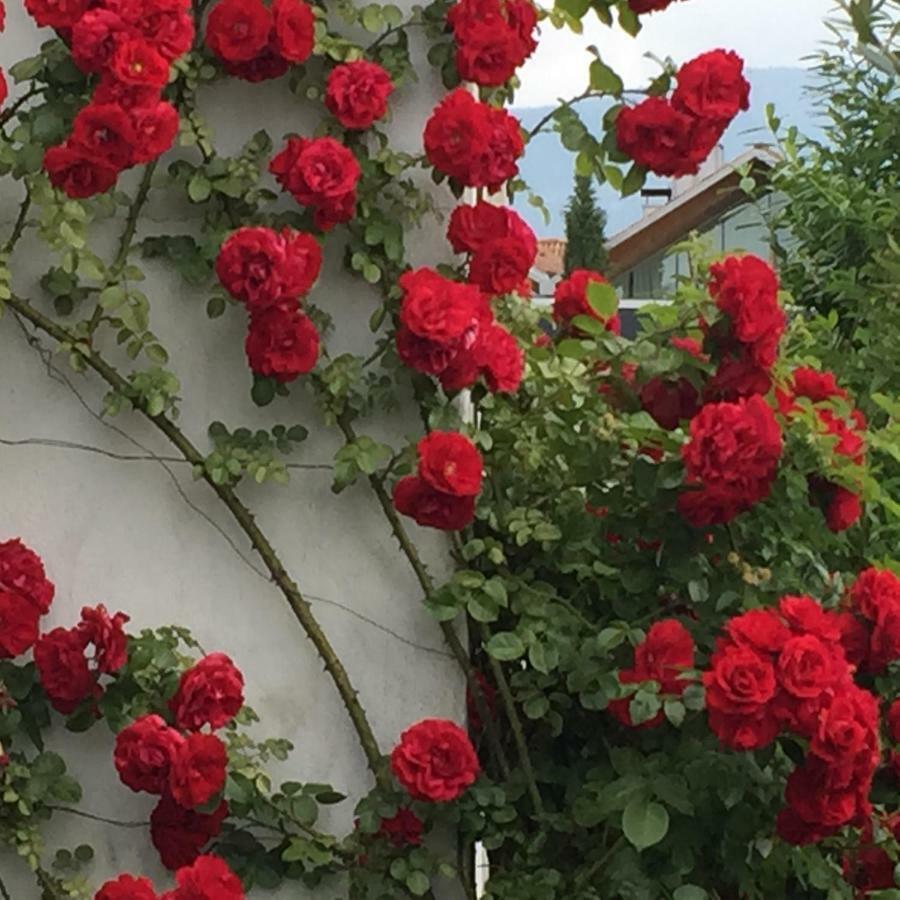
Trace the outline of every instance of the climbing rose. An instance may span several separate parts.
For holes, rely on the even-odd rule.
[[[408,476],[399,480],[394,487],[393,496],[394,506],[400,514],[411,517],[421,526],[447,531],[461,530],[471,523],[474,517],[475,498],[470,496],[461,497],[447,494],[434,489],[418,476]]]
[[[207,854],[196,859],[191,866],[179,870],[175,876],[178,887],[173,891],[166,894],[163,900],[244,900],[245,894],[240,880],[222,859]]]
[[[8,96],[8,84],[3,69],[0,67],[0,107],[4,104]]]
[[[228,63],[248,62],[261,53],[268,44],[272,21],[271,13],[260,0],[219,0],[210,13],[207,22],[205,39],[208,47],[218,57]]]
[[[104,73],[94,90],[92,97],[92,102],[99,105],[104,104],[110,104],[118,106],[127,111],[133,113],[139,109],[145,110],[159,102],[160,89],[151,85],[142,85],[124,84],[108,73]]]
[[[61,145],[48,148],[44,156],[43,165],[52,185],[60,189],[70,198],[81,199],[105,192],[115,184],[119,170],[101,159],[97,158],[84,148],[67,142]]]
[[[167,59],[172,61],[188,52],[191,48],[195,34],[194,21],[190,11],[190,3],[185,0],[164,0],[162,2],[147,4],[148,9],[137,24],[143,36]]]
[[[135,137],[132,160],[132,164],[143,164],[152,161],[171,149],[178,132],[180,120],[176,108],[169,102],[161,100],[150,105],[137,107],[131,110],[131,121]]]
[[[351,220],[355,209],[357,184],[361,175],[359,163],[348,149],[333,138],[323,137],[314,139],[290,138],[282,151],[271,160],[269,168],[282,188],[290,193],[299,204],[314,208],[317,228],[328,230],[336,224]]]
[[[187,809],[194,809],[206,804],[224,788],[226,776],[227,755],[224,743],[216,736],[203,733],[194,733],[188,735],[178,748],[172,760],[169,779],[169,787],[174,800]]]
[[[0,543],[0,592],[16,594],[26,600],[42,615],[49,612],[55,592],[54,584],[48,580],[40,557],[17,538]]]
[[[514,393],[519,388],[523,376],[524,362],[524,355],[515,337],[502,326],[494,324],[480,330],[473,351],[474,359],[479,371],[484,377],[490,392]]]
[[[443,99],[427,122],[424,134],[425,151],[430,163],[440,172],[469,187],[486,187],[494,191],[518,173],[517,159],[524,153],[524,143],[519,122],[503,109],[494,108],[477,100],[465,88],[457,88]]]
[[[465,338],[477,323],[481,315],[483,299],[477,287],[462,284],[447,279],[428,267],[405,273],[399,280],[399,284],[404,293],[399,316],[401,324],[417,336],[439,344],[446,345]],[[474,340],[474,331],[471,336]]]
[[[698,118],[728,123],[742,110],[749,109],[750,84],[743,75],[744,60],[735,53],[722,50],[714,50],[703,54],[683,65],[677,73],[677,87],[672,96],[672,104],[678,110]]]
[[[421,846],[422,838],[424,827],[423,823],[415,813],[406,808],[400,808],[394,816],[382,819],[378,833],[396,847],[401,848],[408,846]]]
[[[129,166],[133,160],[136,136],[131,118],[127,112],[117,105],[109,104],[99,105],[90,103],[78,111],[72,126],[71,141],[83,148],[92,156],[101,160],[116,169],[123,169]]]
[[[102,8],[90,9],[72,28],[71,41],[72,59],[82,71],[90,73],[104,72],[110,65],[112,59],[119,46],[127,40],[136,36],[135,28],[110,9]]]
[[[283,300],[294,299],[308,292],[318,276],[322,260],[321,248],[311,235],[292,232],[286,228],[281,234],[263,227],[243,227],[232,233],[222,245],[216,260],[216,270],[218,278],[229,294],[247,305],[251,312],[269,307]]]
[[[0,590],[0,659],[12,659],[24,653],[34,645],[38,638],[40,613],[28,599],[18,593]]]
[[[376,121],[384,117],[388,109],[387,101],[394,88],[389,74],[381,65],[365,60],[357,60],[339,65],[332,70],[326,80],[325,105],[343,127],[353,130],[363,130],[369,128]]]
[[[433,489],[455,497],[477,496],[481,489],[483,462],[480,454],[469,438],[457,432],[433,431],[419,441],[417,448],[418,456],[418,475]]]
[[[144,715],[122,730],[116,737],[114,756],[115,767],[123,784],[137,792],[143,791],[153,794],[162,794],[167,788],[172,761],[184,743],[184,738],[158,715]]]
[[[112,57],[110,68],[113,75],[123,83],[128,84],[162,87],[168,83],[170,64],[152,45],[142,38],[133,38],[120,43]]]
[[[90,0],[25,0],[25,8],[39,26],[50,27],[56,29],[63,29],[73,27],[87,10]]]
[[[674,0],[629,0],[629,5],[632,11],[636,13],[641,14],[659,11],[666,9]]]
[[[833,533],[840,533],[851,527],[861,518],[863,510],[862,502],[859,495],[840,485],[831,485],[832,489],[828,497],[825,508],[825,517],[827,526]]]
[[[413,725],[402,734],[400,741],[391,754],[391,767],[396,778],[414,799],[432,802],[450,802],[459,797],[476,779],[479,773],[478,758],[466,733],[454,723],[446,720],[428,719]]]
[[[34,649],[34,658],[40,682],[54,709],[65,715],[72,713],[79,704],[98,692],[95,678],[91,672],[85,654],[87,642],[86,636],[76,629],[57,628],[40,637]]]
[[[311,7],[302,0],[274,0],[271,8],[274,31],[274,48],[283,59],[290,63],[299,64],[305,62],[311,54],[314,46],[314,17]]]
[[[620,320],[618,314],[605,319],[598,314],[589,304],[587,294],[588,285],[592,283],[607,284],[606,278],[598,272],[582,269],[577,269],[556,285],[554,292],[553,317],[558,323],[567,323],[577,316],[583,315],[592,317],[604,323],[607,330],[615,334],[620,334]]]
[[[473,205],[463,204],[456,207],[451,214],[447,233],[447,237],[456,253],[472,254],[494,238],[518,235],[524,237],[529,232],[533,235],[530,228],[515,211],[508,207],[480,200]]]
[[[204,657],[193,666],[182,674],[177,692],[168,704],[177,727],[185,731],[197,731],[207,725],[214,729],[222,728],[236,716],[244,702],[244,680],[242,674],[225,653],[213,653]]]
[[[175,870],[191,864],[200,854],[204,846],[219,834],[223,820],[227,817],[228,807],[224,801],[212,814],[205,814],[183,808],[168,795],[164,794],[150,816],[150,839],[160,855],[161,862],[168,870]]]
[[[678,427],[681,421],[693,418],[700,409],[700,398],[698,390],[688,378],[682,376],[674,380],[656,376],[640,388],[641,407],[650,414],[661,428],[672,430]]]
[[[98,673],[112,674],[122,668],[127,663],[127,637],[122,626],[130,620],[128,616],[120,612],[111,617],[103,604],[94,608],[84,607],[81,612],[81,622],[75,627],[86,643],[94,646],[93,663]]]
[[[893,701],[888,709],[886,716],[886,721],[889,738],[895,744],[900,743],[900,699]]]
[[[900,612],[900,578],[889,570],[870,567],[860,573],[850,590],[848,595],[851,605],[859,614],[872,623],[880,623],[893,613]]]
[[[288,383],[309,372],[314,368],[318,359],[320,346],[319,335],[312,321],[293,304],[286,303],[273,306],[252,316],[245,343],[245,349],[250,369],[257,374],[273,378],[282,383]]]
[[[484,292],[492,294],[503,294],[518,291],[526,281],[537,256],[537,241],[532,231],[522,222],[523,227],[518,229],[518,233],[507,236],[498,236],[480,245],[472,256],[469,272],[469,280],[480,287]]]
[[[618,148],[638,164],[663,177],[677,177],[696,174],[722,135],[724,126],[714,121],[697,119],[674,108],[665,98],[649,97],[636,106],[623,108],[616,119],[616,139]]]
[[[95,893],[95,900],[158,900],[152,881],[144,877],[136,877],[125,874],[113,880],[107,882]]]

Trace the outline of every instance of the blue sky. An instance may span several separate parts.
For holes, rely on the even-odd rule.
[[[829,35],[824,20],[832,7],[830,0],[680,0],[663,12],[645,16],[643,30],[635,40],[618,29],[605,28],[590,12],[586,17],[584,33],[579,35],[545,26],[536,52],[522,70],[522,87],[516,97],[516,106],[550,105],[558,99],[574,96],[585,89],[589,57],[583,49],[593,43],[606,61],[624,77],[627,87],[639,87],[659,69],[642,55],[649,52],[661,57],[669,55],[679,64],[709,49],[721,47],[739,52],[750,67],[801,66],[803,58],[816,50],[818,44]]]

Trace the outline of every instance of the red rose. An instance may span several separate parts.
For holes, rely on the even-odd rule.
[[[319,335],[312,321],[293,304],[279,304],[252,315],[245,344],[246,354],[250,368],[256,374],[274,378],[282,383],[287,383],[310,371],[315,367],[319,354]]]
[[[271,46],[267,46],[260,54],[248,62],[236,63],[225,63],[224,68],[229,75],[253,83],[257,83],[281,77],[289,70],[290,64],[278,53]]]
[[[407,476],[399,480],[394,487],[393,494],[394,506],[399,513],[413,518],[420,526],[429,527],[447,531],[456,531],[465,528],[474,519],[475,498],[470,496],[457,497],[435,490],[418,476]]]
[[[452,281],[425,267],[404,274],[398,282],[404,292],[400,313],[400,322],[419,337],[445,345],[464,338],[465,332],[472,332],[471,341],[475,336],[474,331],[480,318],[483,299],[480,292],[476,287]]]
[[[17,538],[0,543],[0,591],[16,594],[26,600],[42,615],[47,614],[51,607],[55,591],[54,585],[46,577],[45,570],[41,558]]]
[[[11,659],[23,654],[33,646],[38,639],[40,612],[25,596],[5,590],[0,590],[0,659]]]
[[[775,697],[776,685],[775,671],[770,660],[749,647],[736,645],[725,645],[712,656],[710,670],[704,673],[704,682],[707,694],[707,705],[710,710],[716,710],[726,714],[756,715]]]
[[[442,375],[460,354],[461,340],[444,343],[429,340],[418,336],[402,323],[395,333],[396,348],[398,356],[405,365],[424,374]],[[477,366],[470,359],[468,368],[472,373],[471,381],[466,382],[460,387],[466,387],[473,383],[477,377]]]
[[[877,741],[876,734],[878,714],[877,703],[872,695],[854,685],[848,685],[844,693],[834,697],[826,708],[820,712],[817,729],[810,744],[810,751],[820,758],[834,764],[856,759],[860,754],[870,752],[872,745]]]
[[[776,822],[776,830],[779,837],[787,843],[793,846],[804,846],[818,842],[834,833],[835,829],[805,822],[792,808],[786,807],[779,812]]]
[[[785,595],[779,601],[779,611],[795,635],[811,634],[819,638],[827,644],[832,644],[840,640],[841,630],[840,621],[834,613],[824,610],[820,604],[812,598],[804,595]]]
[[[430,163],[440,172],[469,187],[488,187],[494,191],[518,173],[517,160],[525,150],[519,122],[504,110],[493,108],[477,100],[465,88],[458,88],[445,97],[435,110],[426,125],[424,136],[425,151]]]
[[[207,21],[205,38],[207,46],[218,57],[227,63],[239,63],[248,62],[261,53],[269,43],[269,38],[272,27],[272,15],[260,0],[219,0],[210,13]]]
[[[481,200],[472,205],[464,204],[456,207],[451,215],[447,233],[447,237],[456,253],[474,253],[484,244],[498,236],[509,236],[515,233],[531,232],[529,226],[511,209]]]
[[[900,658],[900,610],[892,610],[880,618],[872,633],[867,664],[869,671],[876,674],[881,672],[892,662]]]
[[[524,366],[524,355],[515,337],[502,326],[494,324],[479,330],[479,335],[474,348],[474,359],[491,392],[513,393],[518,389],[522,379]]]
[[[323,137],[314,139],[290,138],[284,150],[273,158],[269,167],[279,184],[292,195],[299,204],[315,208],[317,226],[326,231],[335,224],[351,219],[355,210],[356,187],[361,174],[359,163],[349,150],[333,138]]]
[[[119,44],[112,58],[110,68],[113,75],[122,82],[128,84],[162,87],[168,83],[170,63],[144,38],[133,38]]]
[[[716,372],[704,388],[703,396],[705,401],[721,401],[734,402],[740,399],[757,395],[763,396],[768,393],[772,385],[772,378],[769,369],[759,366],[749,355],[742,353],[729,353],[720,359]]]
[[[851,612],[836,613],[836,619],[840,628],[840,643],[848,663],[858,669],[864,667],[868,653],[870,636],[867,627]]]
[[[225,745],[217,736],[203,733],[193,733],[188,735],[172,758],[169,781],[172,798],[186,809],[194,809],[205,805],[223,789],[226,777],[227,756]]]
[[[865,441],[858,431],[843,418],[838,416],[830,409],[817,409],[816,414],[827,435],[834,438],[833,451],[836,455],[846,457],[854,461],[858,466],[864,462],[865,454]]]
[[[415,724],[405,731],[391,755],[391,768],[398,781],[414,799],[438,803],[454,801],[476,780],[480,768],[476,753],[466,733],[454,723],[446,720],[428,719]]]
[[[389,74],[381,65],[364,60],[358,60],[339,65],[330,72],[326,83],[325,102],[327,107],[344,128],[355,130],[363,130],[369,128],[376,121],[384,117],[387,111],[387,101],[394,88]]]
[[[138,36],[137,30],[113,11],[105,8],[96,8],[88,11],[72,28],[71,45],[72,59],[82,71],[91,73],[102,72],[110,66],[113,57],[121,44],[130,39]]]
[[[314,17],[311,7],[302,0],[274,0],[271,7],[274,27],[274,47],[283,59],[291,63],[299,64],[305,62],[311,54],[314,46]]]
[[[827,402],[835,398],[849,400],[849,393],[838,385],[835,374],[829,371],[822,372],[808,367],[799,367],[793,371],[787,392],[781,394],[788,402],[782,407],[782,412],[786,415],[794,409],[792,399],[800,397],[808,399],[813,403]]]
[[[96,893],[94,900],[157,900],[157,895],[151,881],[144,877],[135,877],[126,874],[120,876],[116,879],[106,882]]]
[[[856,611],[870,622],[881,622],[886,616],[900,610],[900,578],[889,570],[872,567],[860,573],[849,592],[849,600]]]
[[[223,801],[213,814],[204,814],[183,808],[168,795],[164,794],[150,816],[150,832],[152,843],[159,853],[163,866],[172,871],[191,864],[199,855],[203,847],[219,834],[222,822],[228,814],[228,807]]]
[[[730,619],[725,627],[728,635],[736,644],[747,646],[761,653],[779,653],[784,647],[791,635],[790,631],[775,611],[771,609],[754,609]]]
[[[166,101],[159,101],[153,104],[131,110],[131,120],[135,137],[133,161],[136,165],[153,161],[171,148],[177,135],[180,122],[178,112],[172,104]]]
[[[841,676],[846,676],[847,670],[845,660],[814,635],[809,634],[790,638],[779,656],[777,667],[778,681],[789,694],[802,700],[817,698],[825,691],[841,681]]]
[[[223,860],[215,856],[208,855],[197,858],[190,867],[183,868],[176,873],[177,888],[165,896],[167,900],[244,900],[245,895],[240,879],[234,874]]]
[[[229,294],[247,305],[251,312],[260,310],[286,300],[292,300],[308,292],[319,274],[322,259],[321,248],[312,236],[286,229],[280,234],[263,227],[243,227],[232,233],[222,245],[216,260],[216,270],[218,278]]]
[[[782,453],[781,431],[772,411],[760,397],[756,396],[734,403],[707,404],[690,423],[691,439],[682,449],[688,484],[701,484],[718,493],[720,501],[732,500],[734,510],[746,509],[767,497]]]
[[[703,119],[710,119],[728,123],[742,110],[749,110],[750,83],[743,76],[744,61],[735,53],[722,50],[714,50],[703,54],[682,66],[676,76],[677,86],[672,96],[672,105],[682,112]]]
[[[616,140],[618,148],[638,164],[663,177],[677,177],[696,174],[722,135],[723,129],[718,123],[698,119],[676,110],[665,98],[649,97],[635,107],[623,107],[616,120]]]
[[[56,29],[63,29],[73,27],[87,10],[90,0],[25,0],[25,8],[39,26],[50,27]]]
[[[151,85],[140,85],[126,84],[119,81],[109,73],[104,73],[92,94],[92,102],[98,105],[116,105],[127,111],[133,112],[140,108],[144,109],[152,107],[159,103],[160,89]]]
[[[239,713],[244,701],[244,680],[241,672],[227,655],[222,653],[213,653],[204,657],[193,666],[182,674],[177,692],[168,704],[178,728],[187,731],[197,731],[207,724],[215,730],[224,727]]]
[[[122,730],[116,737],[114,756],[115,767],[122,783],[136,792],[144,791],[153,794],[162,794],[167,788],[172,761],[184,743],[184,738],[158,715],[144,715]]]
[[[605,323],[606,329],[615,334],[620,333],[620,322],[617,314],[605,320],[589,305],[587,294],[588,285],[592,283],[607,283],[605,277],[599,273],[588,270],[580,269],[574,271],[555,286],[554,294],[553,315],[557,322],[565,323],[580,315],[589,316]]]
[[[406,808],[400,808],[393,817],[382,819],[378,833],[396,847],[401,848],[409,846],[421,846],[424,827],[423,823],[414,812]]]
[[[98,672],[108,674],[115,672],[122,668],[127,662],[127,637],[122,626],[130,620],[128,616],[120,612],[111,617],[102,603],[95,608],[84,607],[81,612],[81,621],[76,628],[87,644],[93,645],[94,649],[93,662]]]
[[[655,376],[640,389],[640,399],[642,407],[665,430],[675,430],[683,420],[694,418],[700,408],[700,399],[698,390],[689,379],[682,377],[674,381]]]
[[[53,708],[65,715],[72,713],[79,704],[96,694],[99,689],[89,667],[85,652],[87,640],[84,634],[76,629],[57,628],[40,637],[34,649],[34,658],[41,684]]]
[[[537,251],[537,245],[535,239],[530,243],[511,237],[501,237],[483,244],[473,255],[470,266],[469,279],[487,293],[496,294],[505,294],[517,291],[533,266]]]
[[[677,508],[682,517],[692,526],[700,528],[729,522],[746,509],[742,499],[727,487],[711,486],[696,488],[692,486],[690,490],[685,491],[678,497]]]
[[[752,359],[758,366],[769,367],[774,363],[778,342],[786,327],[786,317],[778,302],[778,280],[772,268],[763,260],[751,254],[739,257],[733,256],[711,266],[709,290],[719,309],[729,317],[734,338],[749,349]]]
[[[497,0],[458,0],[447,13],[447,20],[453,31],[457,46],[456,66],[461,79],[485,86],[498,86],[504,84],[536,48],[533,32],[537,23],[537,16],[533,5],[525,0],[512,0],[504,4]]]
[[[789,806],[804,822],[822,829],[834,829],[850,822],[856,816],[858,800],[857,793],[853,788],[830,788],[828,783],[829,764],[813,755],[808,755],[805,761],[788,778],[785,793],[785,798]]]
[[[195,31],[193,18],[189,12],[190,7],[181,0],[167,0],[161,3],[148,4],[149,8],[137,24],[142,35],[168,60],[173,61],[189,51],[193,42]]]
[[[95,158],[89,151],[76,145],[66,143],[61,145],[48,148],[44,155],[43,166],[53,186],[62,190],[70,198],[81,199],[105,192],[115,184],[119,170],[100,159]]]
[[[629,0],[629,5],[632,11],[639,14],[661,11],[667,8],[674,0]]]
[[[894,700],[891,704],[886,715],[885,719],[890,739],[895,744],[900,743],[900,700]]]
[[[0,107],[4,104],[8,96],[8,86],[6,78],[2,68],[0,68]]]
[[[457,497],[477,496],[481,489],[483,462],[480,454],[472,442],[465,436],[456,432],[433,431],[419,441],[417,448],[419,477],[435,490]]]

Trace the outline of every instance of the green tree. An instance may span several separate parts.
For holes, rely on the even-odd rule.
[[[603,272],[608,260],[605,244],[606,214],[597,204],[591,177],[576,175],[574,190],[567,207],[565,216],[567,244],[564,263],[566,276],[576,269],[589,269]]]

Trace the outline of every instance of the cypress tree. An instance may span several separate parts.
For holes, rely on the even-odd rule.
[[[567,244],[564,263],[566,276],[576,269],[589,269],[603,273],[608,261],[605,240],[606,214],[597,204],[591,177],[576,175],[574,190],[566,207],[565,219]]]

